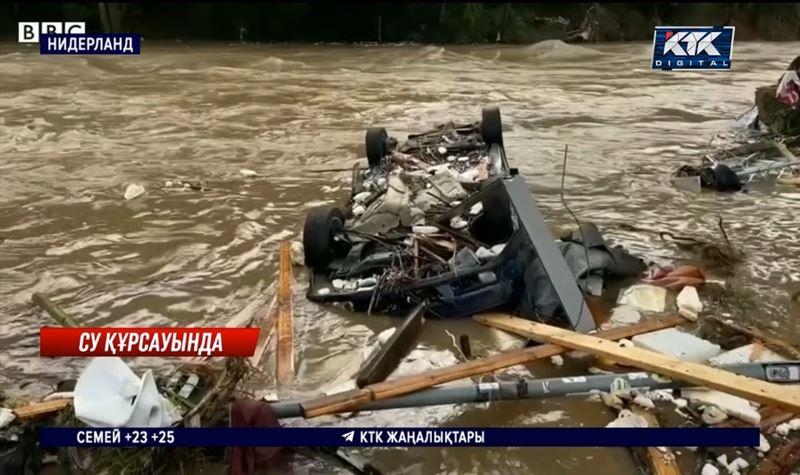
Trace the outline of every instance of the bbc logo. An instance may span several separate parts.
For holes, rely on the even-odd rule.
[[[85,22],[18,22],[18,43],[39,43],[40,34],[86,34],[86,29]]]

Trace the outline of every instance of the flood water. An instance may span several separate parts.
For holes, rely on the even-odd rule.
[[[796,340],[800,337],[800,309],[788,297],[800,284],[800,189],[768,184],[737,194],[685,193],[670,187],[669,174],[680,164],[698,162],[713,135],[731,130],[737,117],[751,106],[755,87],[774,83],[800,48],[798,43],[738,43],[731,71],[667,72],[649,70],[650,43],[580,46],[553,43],[502,47],[193,45],[145,43],[141,56],[40,57],[36,48],[7,44],[0,47],[0,390],[13,397],[42,397],[61,379],[78,376],[86,361],[79,359],[39,359],[38,326],[53,322],[29,302],[33,291],[47,295],[87,326],[154,326],[219,325],[265,313],[277,273],[277,246],[282,239],[298,239],[309,207],[342,202],[348,194],[349,173],[312,173],[312,166],[348,167],[363,154],[364,129],[378,124],[398,138],[447,120],[475,122],[484,103],[499,103],[503,114],[506,149],[512,166],[518,167],[553,227],[575,226],[559,197],[564,145],[570,146],[564,193],[570,207],[582,221],[594,221],[607,236],[649,261],[664,263],[692,257],[656,234],[619,228],[626,224],[718,241],[717,216],[722,216],[731,240],[748,255],[735,278],[758,295],[757,308],[744,313],[737,307],[714,309]],[[387,317],[361,315],[304,301],[307,273],[295,267],[296,385],[280,393],[282,397],[307,397],[347,384],[379,331],[398,323]],[[362,451],[378,468],[393,474],[466,473],[633,473],[635,466],[625,449],[427,449]],[[321,424],[425,426],[603,426],[614,417],[600,402],[577,397],[527,402],[377,412],[346,420],[330,417],[290,424]],[[409,373],[456,362],[452,335],[469,334],[478,357],[521,345],[521,341],[466,321],[428,321],[419,346],[399,371]],[[585,370],[569,360],[565,371],[545,362],[526,369],[540,378]],[[330,473],[340,469],[332,462],[304,459],[297,463],[297,473]],[[168,368],[171,361],[146,358],[128,361],[140,375],[147,368]],[[146,193],[128,202],[122,197],[127,184],[142,184]],[[202,191],[166,185],[181,180],[205,184]],[[276,391],[269,377],[253,384],[258,391]],[[687,474],[695,469],[687,450],[679,456]],[[243,176],[241,169],[254,170],[258,177]]]

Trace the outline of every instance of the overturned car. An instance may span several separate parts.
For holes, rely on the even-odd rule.
[[[499,310],[586,332],[596,327],[584,299],[584,291],[601,292],[603,278],[634,277],[646,269],[644,262],[606,243],[592,223],[584,223],[573,233],[556,242],[522,176],[509,166],[503,143],[501,115],[498,107],[485,107],[480,122],[463,125],[447,123],[398,143],[381,128],[368,129],[366,137],[367,170],[354,167],[351,194],[342,208],[316,208],[306,218],[303,238],[305,262],[310,269],[310,285],[306,298],[321,303],[348,302],[359,312],[404,313],[420,303],[426,303],[428,315],[444,318],[462,317],[489,310]]]

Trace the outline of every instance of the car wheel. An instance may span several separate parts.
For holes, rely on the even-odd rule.
[[[313,268],[325,267],[330,262],[334,255],[334,247],[333,239],[335,234],[342,229],[345,221],[343,214],[338,208],[317,208],[311,210],[308,214],[305,221],[303,235],[303,241],[305,262],[306,266]]]
[[[382,160],[389,152],[389,136],[384,128],[375,127],[367,129],[366,136],[366,151],[369,167],[372,168],[379,166]]]
[[[488,106],[483,108],[482,113],[482,118],[480,126],[481,135],[485,143],[488,145],[494,144],[503,145],[502,126],[501,115],[499,107],[495,106]]]

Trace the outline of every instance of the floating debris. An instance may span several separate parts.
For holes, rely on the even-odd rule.
[[[126,188],[124,195],[124,200],[131,200],[136,198],[140,196],[145,192],[145,188],[141,185],[133,183],[135,184],[129,184]]]

